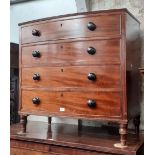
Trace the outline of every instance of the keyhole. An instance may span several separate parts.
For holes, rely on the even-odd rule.
[[[63,97],[63,93],[62,92],[60,96]]]
[[[62,23],[61,26],[62,28]]]
[[[61,45],[60,48],[63,48],[63,45]]]
[[[61,69],[61,72],[63,72],[63,69]]]

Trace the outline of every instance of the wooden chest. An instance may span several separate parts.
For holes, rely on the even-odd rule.
[[[127,124],[130,119],[135,118],[136,125],[139,117],[138,84],[139,50],[139,22],[125,9],[120,9],[118,10],[110,10],[68,15],[36,20],[19,24],[20,26],[20,57],[19,61],[20,65],[20,107],[19,111],[22,117],[23,124],[26,124],[26,118],[28,114],[43,115],[50,117],[54,116],[69,117],[81,119],[104,120],[113,121],[120,124],[121,145],[126,145]]]

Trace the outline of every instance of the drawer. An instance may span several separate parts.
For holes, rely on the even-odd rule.
[[[98,37],[111,36],[120,35],[121,28],[120,27],[121,16],[117,14],[109,15],[95,16],[83,18],[78,18],[69,20],[55,21],[50,20],[46,22],[39,22],[32,24],[34,25],[22,27],[21,32],[21,42],[22,44],[29,43],[44,41],[52,40],[65,39],[73,38],[92,37]],[[89,25],[90,29],[88,27]]]
[[[22,47],[22,66],[28,66],[47,65],[59,65],[63,64],[74,65],[79,65],[108,64],[119,64],[120,62],[120,40],[116,39],[111,39],[113,40],[99,40],[87,41],[71,42],[67,43],[51,44],[40,45],[32,46]]]
[[[54,67],[40,67],[26,68],[22,68],[22,86],[25,87],[49,87],[53,88],[60,87],[66,88],[70,87],[79,88],[85,88],[89,89],[96,88],[120,88],[120,66],[118,65],[107,65],[103,66],[84,66]]]
[[[67,116],[68,115],[81,115],[89,117],[94,116],[107,116],[111,117],[120,116],[120,92],[56,92],[46,91],[32,90],[34,91],[26,90],[22,90],[22,107],[21,111],[24,112],[35,113],[39,112],[41,114],[58,114]]]

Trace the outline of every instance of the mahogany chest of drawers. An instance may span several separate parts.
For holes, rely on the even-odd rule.
[[[121,9],[117,10],[111,10],[67,15],[36,20],[19,24],[20,26],[20,57],[19,61],[20,71],[20,106],[19,110],[24,127],[25,127],[27,115],[31,114],[38,115],[44,115],[50,117],[54,116],[69,117],[81,119],[103,120],[116,122],[120,124],[121,146],[126,145],[127,124],[130,119],[134,118],[139,118],[138,85],[139,50],[139,22],[125,9]],[[133,122],[139,122],[137,119]]]

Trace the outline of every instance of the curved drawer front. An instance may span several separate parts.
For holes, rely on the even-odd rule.
[[[113,93],[105,92],[53,92],[47,91],[49,92],[41,91],[30,91],[22,90],[22,107],[21,111],[23,112],[34,113],[34,114],[38,112],[41,114],[51,114],[66,115],[74,116],[78,115],[90,117],[96,116],[119,117],[120,115],[120,93],[118,92]],[[35,104],[31,101],[35,98],[37,98],[41,101],[39,103]],[[95,102],[95,106],[92,106],[88,105],[89,100],[93,100]]]
[[[120,62],[120,40],[116,39],[111,39],[113,40],[102,40],[86,41],[82,41],[66,43],[52,44],[38,45],[34,46],[22,47],[22,66],[27,66],[48,65],[56,65],[61,64],[76,65],[107,64],[119,64]],[[39,55],[33,55],[32,56],[33,52],[39,52]]]
[[[94,88],[120,88],[120,66],[118,65],[107,65],[105,66],[86,66],[88,67],[83,66],[73,67],[74,66],[68,67],[40,67],[26,68],[22,68],[22,86],[25,87],[49,87],[53,88],[58,87],[64,87],[62,88],[69,87],[73,87]]]
[[[99,16],[101,15],[96,16],[81,18],[73,19],[69,20],[55,21],[50,20],[46,22],[41,22],[35,23],[31,26],[28,26],[22,27],[21,34],[21,40],[22,44],[27,43],[43,41],[51,40],[66,39],[72,38],[89,37],[100,37],[109,36],[120,35],[120,20],[121,16],[117,14],[117,15],[112,14],[114,15],[105,15]],[[88,27],[88,23],[91,23],[95,24],[96,29],[90,30]],[[33,32],[36,31],[36,33]]]

